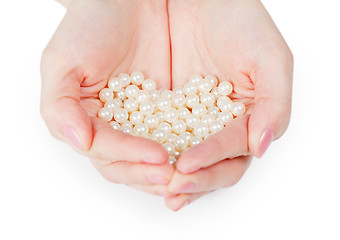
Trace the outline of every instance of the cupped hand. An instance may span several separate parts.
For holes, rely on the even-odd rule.
[[[125,72],[130,73],[137,70],[141,71],[148,77],[153,77],[160,87],[170,88],[170,50],[166,1],[128,1],[112,0],[108,1],[86,0],[75,0],[67,2],[68,9],[66,15],[43,53],[41,64],[42,83],[41,100],[41,113],[52,135],[61,140],[68,143],[78,151],[90,157],[93,164],[105,178],[113,182],[127,184],[147,192],[167,196],[167,185],[173,173],[173,169],[167,162],[168,155],[161,145],[152,141],[136,137],[114,130],[104,121],[96,117],[98,110],[103,106],[98,97],[98,93],[107,83],[110,76]]]
[[[169,0],[169,16],[172,57],[172,83],[174,87],[183,85],[191,74],[196,73],[203,75],[212,74],[218,77],[220,81],[228,80],[234,85],[234,91],[231,98],[244,103],[247,109],[246,115],[238,118],[220,132],[208,138],[205,142],[194,147],[183,154],[177,164],[177,169],[169,185],[170,192],[178,195],[165,199],[168,207],[175,210],[201,196],[218,188],[232,186],[241,178],[251,161],[250,155],[261,157],[271,142],[281,136],[287,128],[289,122],[291,105],[293,58],[287,45],[263,5],[257,0],[213,0],[209,1]]]

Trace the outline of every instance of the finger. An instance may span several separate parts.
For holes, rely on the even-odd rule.
[[[248,138],[247,127],[249,115],[245,115],[235,119],[221,131],[215,134],[208,138],[202,143],[195,146],[183,153],[183,154],[179,159],[176,165],[177,170],[182,173],[186,174],[194,172],[201,168],[204,168],[212,165],[224,159],[229,158],[233,158],[242,155],[248,155]]]
[[[41,114],[46,123],[51,134],[58,139],[68,143],[72,146],[84,151],[88,150],[91,145],[92,139],[92,132],[91,123],[88,115],[84,109],[80,106],[80,85],[83,79],[83,78],[79,70],[75,69],[71,69],[60,59],[45,51],[42,58],[41,67],[42,86],[41,93]]]
[[[190,194],[186,193],[187,194],[181,194],[171,197],[165,198],[165,203],[168,208],[174,211],[178,211],[179,210],[198,199],[199,198],[211,192],[202,192],[200,193],[194,193]]]
[[[162,164],[167,162],[169,156],[165,149],[158,143],[154,141],[140,137],[136,137],[131,135],[114,129],[106,122],[96,117],[92,117],[91,119],[93,127],[93,142],[91,148],[88,155],[92,158],[105,160],[110,162],[125,161],[137,163],[141,163]]]
[[[175,195],[169,192],[167,188],[167,185],[153,184],[155,185],[142,185],[132,184],[128,186],[130,186],[136,189],[152,195],[155,195],[165,197],[174,197]]]
[[[154,184],[166,185],[168,184],[173,174],[173,168],[170,164],[156,165],[147,164],[139,163],[122,162],[118,162],[107,164],[103,164],[101,160],[92,158],[91,161],[94,166],[101,174],[104,178],[111,182],[119,184],[125,184],[129,185],[133,184],[144,185],[156,185]]]
[[[271,58],[271,61],[268,61],[268,54],[266,57],[258,67],[258,69],[255,74],[251,76],[255,86],[254,107],[251,114],[248,127],[249,133],[249,148],[253,155],[257,157],[261,157],[272,141],[280,137],[286,129],[289,123],[291,109],[292,89],[293,67],[293,59],[290,51],[286,48]]]
[[[196,193],[206,191],[211,191],[219,188],[223,188],[230,187],[236,184],[241,178],[244,174],[248,167],[251,161],[251,156],[236,157],[238,158],[224,160],[214,165],[207,168],[202,169],[196,172],[189,174],[182,174],[178,172],[175,172],[171,181],[168,187],[169,191],[175,194],[186,193]]]

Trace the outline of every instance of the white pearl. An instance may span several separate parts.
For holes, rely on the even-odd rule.
[[[105,107],[104,107],[100,109],[98,113],[98,117],[108,122],[112,120],[113,116],[113,112],[109,109]]]
[[[164,130],[157,128],[159,129],[155,129],[152,134],[153,136],[154,141],[156,141],[160,143],[164,143],[167,139],[167,134]]]
[[[177,136],[177,135],[173,133],[169,133],[167,136],[167,142],[172,143],[173,144]]]
[[[112,90],[108,88],[103,88],[99,93],[99,97],[101,101],[105,103],[105,102],[113,99],[114,98],[114,94]]]
[[[125,133],[129,133],[128,134],[134,135],[134,133],[133,128],[132,128],[127,125],[125,125],[125,126],[121,128],[121,131]]]
[[[142,89],[149,92],[150,91],[152,91],[156,90],[156,82],[154,80],[150,79],[146,79],[142,84]]]
[[[120,108],[114,111],[114,117],[115,121],[119,123],[123,123],[126,122],[129,116],[127,110],[122,108]]]
[[[235,116],[240,116],[244,114],[245,112],[245,105],[243,103],[239,102],[234,102],[231,106],[230,111],[231,109],[232,114]]]
[[[154,91],[149,91],[149,94],[150,100],[155,101],[159,100],[157,99],[160,98],[160,92],[157,90],[152,90]]]
[[[140,123],[136,125],[135,124],[134,131],[135,135],[138,136],[146,137],[148,135],[149,131],[149,130],[148,126],[144,123]]]
[[[181,134],[185,132],[187,128],[186,123],[182,120],[178,120],[172,123],[172,128],[173,132],[177,134]]]
[[[160,97],[157,101],[157,105],[158,109],[159,109],[163,111],[168,110],[166,109],[170,108],[172,103],[170,99],[165,97]]]
[[[124,88],[128,86],[131,82],[130,76],[128,74],[124,73],[120,73],[118,76],[121,80],[122,87]]]
[[[183,88],[184,94],[188,95],[195,94],[196,94],[198,90],[195,84],[191,83],[186,83]]]
[[[171,156],[170,156],[168,160],[168,161],[170,165],[174,165],[177,161],[175,157]]]
[[[196,74],[192,74],[194,75],[190,76],[189,81],[189,83],[191,83],[195,85],[199,85],[197,84],[203,79],[200,75]]]
[[[217,99],[219,96],[219,92],[218,87],[213,87],[213,90],[212,88],[211,92]]]
[[[114,77],[110,79],[108,83],[108,87],[114,92],[117,92],[121,90],[122,88],[122,83],[121,79],[117,77]]]
[[[232,113],[228,111],[223,111],[225,112],[220,112],[218,115],[217,120],[221,122],[224,126],[225,125],[227,124],[233,120],[233,115]]]
[[[206,93],[210,91],[213,87],[213,86],[210,81],[209,79],[204,79],[198,83],[198,90],[202,93]]]
[[[112,111],[112,112],[117,109],[122,107],[123,105],[122,100],[118,99],[120,98],[117,98],[110,100],[105,103],[104,106],[105,107],[106,107]]]
[[[176,87],[171,91],[175,94],[184,94],[183,87]]]
[[[137,102],[133,99],[128,99],[124,101],[124,108],[130,113],[137,111],[139,106]]]
[[[222,83],[221,81],[218,87],[218,92],[220,95],[224,95],[225,96],[231,94],[233,90],[233,87],[231,83],[227,81],[223,81]]]
[[[184,120],[190,115],[190,111],[185,107],[180,107],[182,108],[177,109],[178,114],[178,118]]]
[[[144,122],[148,127],[151,130],[155,129],[159,127],[159,121],[157,117],[153,115],[149,115],[144,118]]]
[[[171,98],[173,93],[169,90],[167,89],[161,89],[160,91],[161,97],[167,98]]]
[[[144,115],[149,115],[153,113],[154,111],[154,107],[153,102],[149,101],[144,101],[146,102],[142,102],[139,107],[140,112]]]
[[[206,113],[207,113],[207,111],[206,107],[202,104],[195,104],[192,109],[192,114],[198,115],[200,116]]]
[[[215,120],[215,119],[214,115],[208,114],[203,114],[201,117],[201,122],[204,123],[208,124],[213,121]]]
[[[164,148],[165,148],[169,155],[170,156],[174,156],[176,151],[176,150],[173,144],[168,142],[167,142],[163,144]]]
[[[131,128],[132,129],[133,128],[133,124],[129,121],[127,121],[121,124],[122,129],[123,128]]]
[[[232,102],[229,97],[225,96],[220,96],[217,101],[217,105],[222,112],[226,111],[230,111],[230,108],[232,104]]]
[[[137,72],[134,72],[130,75],[131,81],[132,84],[137,85],[141,85],[143,83],[144,79],[144,75],[140,72],[136,71]]]
[[[209,133],[209,128],[208,124],[203,123],[199,123],[199,125],[198,123],[194,129],[194,134],[195,136],[203,138],[204,137]]]
[[[165,133],[170,134],[172,130],[172,126],[168,123],[164,122],[162,122],[160,123],[158,128],[163,130]]]
[[[180,135],[185,137],[189,142],[192,137],[193,137],[192,133],[188,132],[185,132],[181,134]]]
[[[128,98],[126,97],[125,93],[125,89],[122,88],[121,90],[116,93],[116,97],[122,100],[122,101]]]
[[[164,112],[160,111],[158,111],[153,114],[158,118],[159,122],[163,122],[164,120]]]
[[[177,110],[171,107],[172,108],[167,109],[164,113],[164,120],[170,123],[171,123],[175,122],[178,118],[178,114]]]
[[[189,146],[192,147],[201,143],[202,142],[203,142],[201,138],[195,136],[193,137],[189,140]]]
[[[137,94],[136,95],[136,100],[138,104],[142,104],[141,103],[146,101],[150,99],[148,92],[144,90],[139,90]]]
[[[215,102],[215,95],[214,95],[211,93],[203,93],[200,97],[200,102],[206,106],[207,107],[209,107],[214,106]]]
[[[200,123],[200,119],[199,116],[192,114],[190,114],[186,119],[186,121],[185,119],[188,128],[193,128],[198,124]]]
[[[184,150],[188,145],[188,141],[185,136],[181,135],[179,136],[178,136],[175,138],[174,145],[177,150],[180,151]]]
[[[114,121],[111,121],[109,124],[111,125],[113,129],[117,130],[121,130],[121,128],[120,124]]]
[[[140,91],[138,87],[134,85],[131,85],[127,86],[125,90],[125,94],[127,98],[136,98],[138,92]]]
[[[219,108],[215,106],[210,106],[212,107],[208,107],[207,112],[208,110],[208,114],[213,115],[215,117],[217,117],[218,113],[220,113],[220,109]]]
[[[215,76],[211,75],[207,75],[204,79],[209,81],[211,83],[212,87],[216,87],[218,82],[217,78]]]
[[[175,159],[178,159],[179,158],[181,153],[178,151],[176,151],[175,154]]]
[[[193,106],[199,103],[199,97],[195,94],[191,94],[187,96],[186,99],[186,106],[190,108],[193,108]]]
[[[209,128],[211,133],[216,133],[222,130],[223,129],[223,125],[220,121],[216,120],[212,121],[209,124]]]
[[[172,102],[172,105],[176,108],[178,108],[184,106],[186,102],[186,98],[185,98],[184,94],[180,94],[176,93],[177,94],[173,94],[171,98]]]
[[[131,113],[129,118],[131,123],[134,125],[136,125],[140,123],[143,123],[144,119],[143,113],[142,115],[139,111],[136,111]]]

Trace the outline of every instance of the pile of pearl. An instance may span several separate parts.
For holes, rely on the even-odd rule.
[[[144,75],[140,72],[134,72],[130,75],[123,73],[113,77],[108,82],[107,87],[102,89],[99,93],[100,100],[104,103],[104,107],[99,110],[98,117],[108,122],[115,130],[119,130],[132,135],[151,139],[163,145],[169,154],[169,163],[174,164],[182,153],[188,149],[200,143],[216,132],[220,131],[236,117],[243,115],[246,111],[244,103],[238,102],[233,102],[228,96],[234,91],[231,82],[225,81],[219,83],[216,77],[212,75],[208,75],[203,78],[199,75],[195,74],[190,77],[188,82],[182,87],[176,87],[172,91],[165,89],[156,90],[156,81],[149,79],[144,79]]]

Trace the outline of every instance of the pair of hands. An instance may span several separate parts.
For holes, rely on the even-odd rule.
[[[271,141],[280,137],[288,126],[290,116],[293,60],[289,49],[266,10],[258,0],[145,0],[141,1],[105,0],[65,0],[64,4],[68,10],[60,25],[43,53],[41,65],[42,81],[41,112],[52,135],[59,139],[68,143],[81,153],[89,156],[93,164],[106,179],[115,183],[123,183],[149,193],[164,196],[168,208],[175,210],[205,194],[219,188],[232,186],[242,177],[251,160],[251,155],[261,157]],[[248,114],[236,119],[227,127],[204,142],[185,152],[178,161],[176,170],[167,163],[168,155],[161,145],[150,140],[136,137],[114,130],[106,123],[95,116],[102,105],[98,98],[98,93],[107,83],[110,76],[123,72],[130,73],[137,70],[155,80],[159,87],[170,89],[185,84],[189,76],[195,73],[203,75],[214,74],[221,80],[228,80],[232,82],[235,91],[231,97],[246,104]]]

